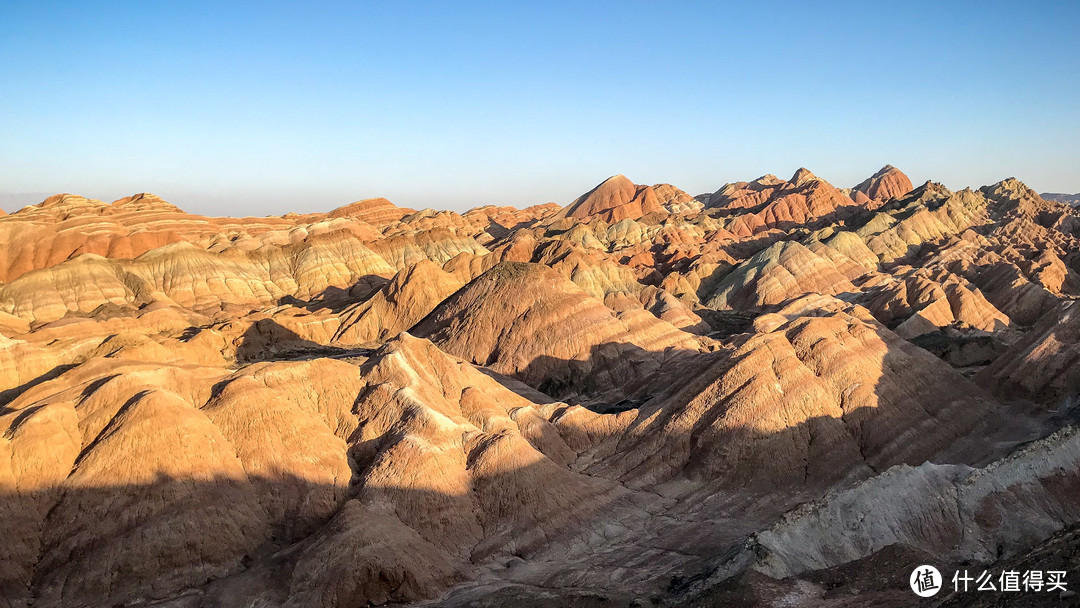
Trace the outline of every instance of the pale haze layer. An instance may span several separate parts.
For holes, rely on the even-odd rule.
[[[828,8],[785,2],[748,6],[546,2],[512,7],[461,3],[328,3],[303,7],[267,3],[99,4],[5,4],[0,10],[0,205],[8,211],[60,191],[109,200],[137,192],[151,191],[191,212],[236,215],[326,210],[360,198],[383,196],[405,207],[462,209],[485,204],[565,203],[610,175],[624,173],[636,183],[671,183],[694,194],[771,172],[787,177],[802,165],[839,186],[852,186],[888,162],[901,168],[917,183],[931,178],[951,188],[984,185],[1015,175],[1039,192],[1080,192],[1080,45],[1080,5],[1075,2],[993,3],[831,3]]]

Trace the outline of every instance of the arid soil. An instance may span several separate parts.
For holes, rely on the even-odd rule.
[[[919,603],[906,584],[911,568],[1058,567],[1076,572],[1080,510],[1080,210],[1042,198],[1016,179],[954,193],[933,181],[915,187],[899,169],[888,166],[853,188],[837,188],[803,168],[787,180],[770,175],[694,196],[668,184],[642,185],[614,175],[566,206],[480,207],[464,213],[399,208],[385,199],[366,199],[323,213],[251,218],[196,217],[148,193],[107,203],[64,193],[0,218],[0,607],[102,606],[340,608],[401,604],[458,607],[532,606],[1034,606],[1044,598],[942,595]],[[1054,605],[1077,605],[1067,593]]]

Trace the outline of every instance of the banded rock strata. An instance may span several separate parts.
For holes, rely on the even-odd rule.
[[[1080,343],[1075,300],[1080,296],[1080,214],[1072,206],[1044,199],[1015,179],[954,193],[931,181],[917,187],[889,165],[852,189],[841,189],[802,168],[787,180],[769,175],[694,197],[670,184],[637,185],[622,175],[610,178],[567,205],[483,206],[463,213],[398,207],[385,199],[365,199],[328,212],[241,219],[197,217],[146,193],[108,203],[62,194],[0,218],[0,532],[0,605],[14,607],[111,605],[348,607],[412,603],[460,606],[533,605],[702,605],[717,598],[763,601],[762,589],[827,591],[816,582],[844,567],[871,574],[903,556],[989,564],[1060,545],[1077,522],[1075,409],[1080,400]]]

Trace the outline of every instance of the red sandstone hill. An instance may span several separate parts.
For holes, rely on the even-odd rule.
[[[881,201],[902,197],[912,190],[912,184],[906,175],[891,165],[887,165],[880,170],[853,188],[853,192],[860,192],[872,200]]]
[[[372,198],[355,202],[335,209],[328,213],[329,218],[341,218],[346,217],[358,219],[374,226],[382,226],[396,222],[408,215],[415,212],[415,210],[398,207],[384,198]]]
[[[562,216],[581,219],[597,217],[611,224],[624,219],[636,219],[651,213],[661,213],[666,212],[652,187],[635,185],[623,175],[617,175],[609,178],[573,202],[561,212]]]

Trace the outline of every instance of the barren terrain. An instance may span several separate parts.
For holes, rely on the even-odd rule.
[[[366,199],[323,213],[251,218],[196,217],[148,193],[108,203],[63,193],[0,219],[0,606],[356,607],[390,604],[465,606],[911,606],[906,576],[915,565],[1073,564],[1080,518],[1080,303],[1080,209],[1041,197],[1015,178],[955,193],[934,182],[914,187],[901,170],[888,166],[852,188],[838,188],[803,168],[787,179],[769,175],[694,196],[668,184],[640,185],[619,174],[564,206],[480,207],[467,212],[403,209],[384,199]],[[986,597],[943,594],[923,605],[982,605]]]

